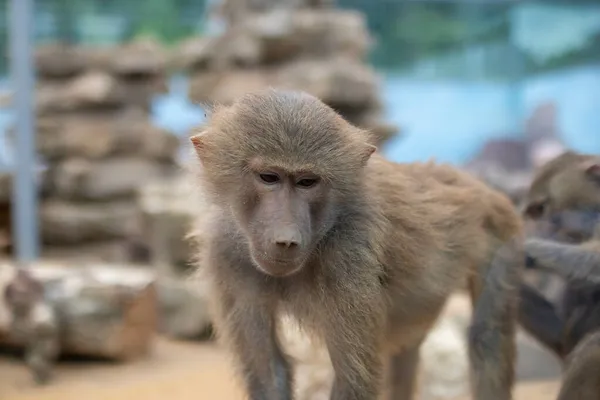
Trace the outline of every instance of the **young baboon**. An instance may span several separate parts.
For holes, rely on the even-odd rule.
[[[568,151],[549,162],[537,172],[526,196],[524,208],[524,215],[532,220],[544,222],[544,236],[562,242],[580,243],[588,239],[592,236],[597,224],[600,220],[600,156],[590,155]]]
[[[208,274],[214,290],[216,330],[234,355],[249,399],[293,399],[292,370],[287,356],[281,350],[276,333],[279,313],[291,314],[311,336],[325,340],[335,372],[331,400],[370,400],[379,398],[387,387],[390,399],[412,399],[420,345],[450,294],[468,282],[474,305],[474,314],[469,336],[473,399],[480,400],[510,400],[514,378],[515,334],[518,292],[523,262],[521,221],[509,199],[464,172],[435,163],[395,164],[376,153],[365,132],[353,126],[322,102],[307,93],[269,90],[245,95],[231,106],[215,108],[202,132],[191,138],[200,163],[199,178],[216,210],[206,231],[200,264]],[[382,384],[384,371],[389,379],[389,385]]]
[[[600,157],[572,152],[567,152],[544,166],[534,179],[525,207],[525,216],[537,221],[545,221],[547,236],[572,243],[562,243],[546,239],[528,239],[524,245],[529,267],[538,268],[557,273],[566,280],[565,290],[558,308],[531,287],[522,284],[521,293],[520,321],[524,328],[565,361],[564,382],[559,395],[559,400],[575,399],[588,400],[600,398],[600,377],[598,369],[600,362],[600,258]]]
[[[534,238],[526,240],[526,251],[529,262],[539,268],[550,270],[569,280],[583,280],[589,282],[600,283],[600,156],[581,154],[570,151],[556,158],[541,169],[534,179],[525,207],[525,216],[534,220],[546,222],[547,233],[551,240]],[[558,244],[556,240],[563,242]]]
[[[4,300],[12,314],[11,333],[25,339],[25,360],[36,382],[40,384],[47,383],[51,377],[53,363],[58,355],[60,346],[59,342],[58,321],[53,308],[44,302],[43,296],[44,292],[44,287],[26,271],[19,269],[12,280],[6,287],[4,293]]]

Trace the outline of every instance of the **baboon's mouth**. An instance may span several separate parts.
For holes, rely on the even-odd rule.
[[[275,277],[285,277],[293,274],[299,271],[303,267],[304,263],[301,259],[297,258],[284,260],[272,258],[265,256],[258,257],[252,254],[252,258],[257,269],[266,274]]]

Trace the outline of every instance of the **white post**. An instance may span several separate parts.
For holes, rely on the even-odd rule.
[[[10,0],[10,57],[13,100],[13,109],[16,126],[16,141],[12,183],[13,227],[13,236],[16,247],[16,257],[20,266],[25,266],[37,258],[39,245],[38,230],[36,173],[37,167],[36,162],[34,124],[34,73],[32,61],[33,0]]]

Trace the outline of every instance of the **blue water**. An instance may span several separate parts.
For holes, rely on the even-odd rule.
[[[383,91],[388,119],[404,128],[405,135],[391,141],[384,150],[389,157],[397,161],[423,160],[433,157],[443,162],[462,163],[473,157],[489,138],[512,136],[523,117],[529,116],[537,105],[549,101],[555,101],[558,111],[557,121],[561,137],[566,144],[577,151],[600,153],[600,66],[574,69],[530,79],[519,86],[516,93],[507,84],[450,82],[422,82],[399,78],[391,78],[386,81]],[[515,93],[519,96],[516,100]]]
[[[382,91],[387,119],[401,127],[404,135],[389,142],[383,150],[388,157],[397,161],[425,160],[430,158],[458,164],[468,161],[489,138],[513,135],[517,130],[522,116],[528,116],[538,104],[551,100],[556,102],[558,110],[558,123],[562,138],[568,146],[580,151],[600,153],[600,67],[584,67],[546,75],[527,80],[515,89],[504,83],[470,83],[454,81],[420,81],[404,77],[390,75],[383,78]],[[155,123],[179,135],[184,135],[203,120],[204,114],[201,108],[186,100],[186,81],[184,77],[177,76],[172,79],[170,92],[155,99],[152,112]],[[9,110],[0,110],[0,133],[4,131],[12,119]],[[0,144],[0,158],[7,149]],[[0,90],[7,85],[7,81],[0,81]]]

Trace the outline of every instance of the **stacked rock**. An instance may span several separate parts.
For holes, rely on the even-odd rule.
[[[225,32],[220,36],[191,39],[182,45],[179,60],[191,76],[189,96],[193,102],[228,104],[244,93],[267,87],[275,87],[306,91],[316,96],[334,108],[349,121],[372,132],[376,143],[381,144],[395,134],[398,129],[382,120],[382,106],[380,98],[378,77],[365,61],[371,42],[364,16],[358,11],[335,9],[329,5],[330,1],[299,0],[238,2],[229,0],[221,3],[220,15],[228,23]]]
[[[57,44],[39,48],[36,54],[38,81],[36,90],[37,148],[47,165],[43,188],[43,199],[41,205],[41,222],[42,240],[47,254],[100,256],[108,261],[115,261],[127,258],[127,240],[139,234],[139,210],[137,204],[137,189],[143,183],[170,175],[178,170],[176,159],[180,140],[171,133],[153,126],[150,117],[151,96],[167,90],[165,76],[166,58],[159,47],[151,41],[138,41],[117,48],[103,49],[86,49]]]

